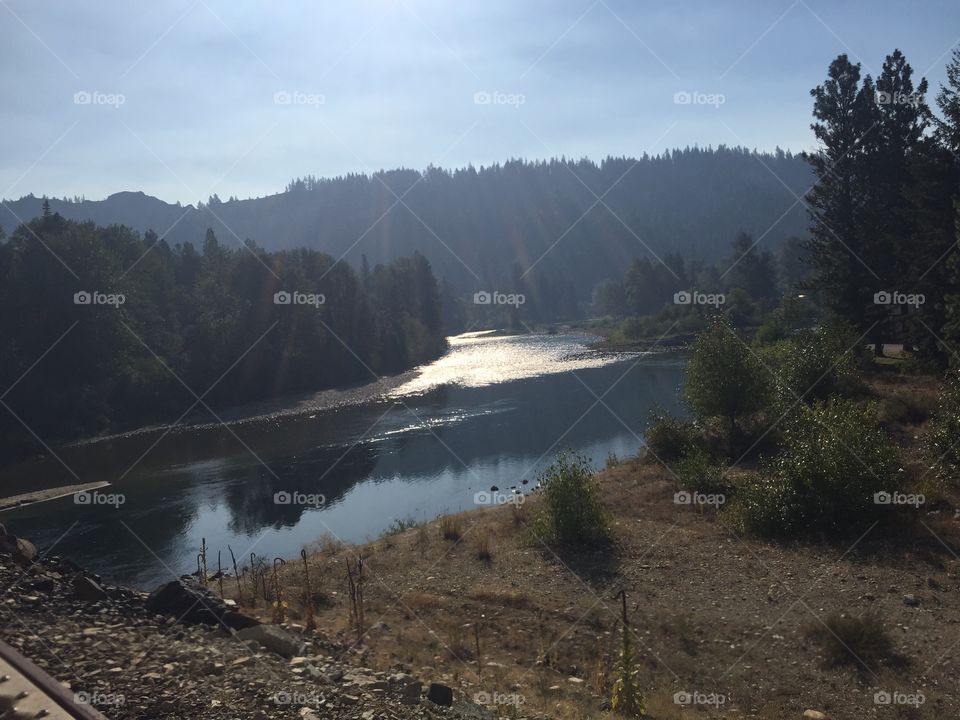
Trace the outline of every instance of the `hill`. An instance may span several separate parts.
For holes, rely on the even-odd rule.
[[[599,281],[620,275],[633,256],[675,254],[712,261],[726,254],[737,231],[747,231],[772,247],[790,235],[806,235],[807,213],[797,199],[812,185],[812,173],[803,157],[782,152],[763,154],[739,148],[712,149],[689,148],[654,156],[607,158],[598,164],[589,160],[510,161],[482,168],[409,170],[403,169],[325,179],[309,177],[292,181],[284,192],[262,198],[222,201],[216,196],[196,206],[167,203],[139,192],[119,192],[101,201],[50,200],[51,209],[68,219],[91,220],[101,225],[125,224],[142,233],[152,229],[172,245],[183,243],[201,244],[208,226],[227,244],[250,240],[268,250],[304,247],[320,250],[359,266],[364,254],[372,265],[419,252],[429,259],[437,274],[462,295],[478,290],[516,287],[519,276],[530,273],[526,283],[552,299],[566,297],[566,306],[557,306],[557,316],[575,312]],[[43,198],[30,196],[3,203],[0,222],[6,230],[41,214]]]

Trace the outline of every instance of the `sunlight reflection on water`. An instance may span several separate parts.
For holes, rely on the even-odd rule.
[[[603,366],[623,359],[622,355],[590,352],[572,353],[578,346],[570,340],[582,342],[584,346],[595,338],[589,336],[553,335],[493,335],[494,330],[467,333],[449,338],[450,352],[431,364],[420,368],[417,377],[390,392],[391,397],[400,397],[422,393],[443,385],[455,385],[463,387],[480,387],[532,377]]]

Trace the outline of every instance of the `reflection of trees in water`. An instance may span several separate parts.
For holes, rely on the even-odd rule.
[[[352,447],[341,446],[318,448],[280,462],[269,463],[277,478],[259,464],[233,470],[227,476],[225,501],[230,513],[229,527],[232,532],[252,535],[267,527],[293,527],[311,509],[299,504],[279,504],[275,502],[275,494],[281,492],[323,495],[328,506],[338,503],[354,485],[371,475],[382,450],[381,443],[362,443]],[[406,443],[402,436],[390,441],[391,447],[399,449]]]

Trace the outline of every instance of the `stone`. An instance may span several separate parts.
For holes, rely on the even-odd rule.
[[[819,711],[810,709],[804,712],[802,717],[806,720],[830,720],[829,716]]]
[[[259,625],[259,621],[239,613],[232,609],[221,599],[201,586],[195,581],[185,578],[162,585],[149,595],[146,602],[147,609],[154,613],[173,616],[177,621],[190,624],[224,625],[229,628],[236,630],[253,627]]]
[[[904,604],[911,607],[917,607],[920,603],[920,599],[912,594],[908,594],[903,596],[903,600]]]
[[[7,554],[12,556],[14,562],[22,566],[27,566],[33,564],[39,555],[36,548],[30,541],[8,534],[4,531],[0,536],[0,554]]]
[[[73,585],[74,595],[80,600],[84,602],[97,602],[106,598],[107,594],[97,582],[90,578],[84,575],[78,575],[74,578]]]
[[[452,689],[448,686],[438,683],[431,683],[428,690],[427,699],[435,704],[445,706],[451,706],[453,703],[453,696]]]
[[[419,704],[422,691],[422,686],[419,680],[413,680],[403,687],[401,691],[401,702],[405,705],[417,705]]]
[[[43,576],[36,579],[27,584],[27,587],[35,591],[46,594],[53,592],[55,589],[55,583],[52,577]]]
[[[239,639],[246,641],[253,640],[272,652],[286,658],[291,658],[303,655],[305,651],[305,646],[303,642],[281,628],[269,625],[257,625],[239,630],[236,634]]]

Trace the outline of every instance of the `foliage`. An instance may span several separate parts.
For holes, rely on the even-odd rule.
[[[700,439],[701,431],[693,422],[656,411],[652,415],[646,431],[644,443],[648,452],[654,459],[664,463],[674,463],[687,453],[700,446]]]
[[[536,535],[541,539],[570,544],[594,544],[606,542],[610,537],[609,517],[602,507],[600,500],[600,491],[587,460],[580,455],[564,452],[559,454],[554,463],[539,474],[538,480],[543,489],[544,501],[542,510],[535,519],[533,528]]]
[[[643,718],[646,713],[643,695],[639,683],[639,668],[636,663],[633,652],[631,638],[631,630],[624,616],[621,626],[621,649],[613,669],[616,677],[613,687],[611,701],[611,707],[614,712],[623,717],[634,719]]]
[[[418,522],[413,518],[407,517],[409,518],[397,518],[393,520],[383,533],[383,536],[392,536],[401,534],[406,531],[413,528],[418,527]]]
[[[932,467],[943,478],[955,479],[960,468],[960,372],[951,371],[943,385],[933,417],[932,430],[929,441],[929,453]]]
[[[835,395],[848,396],[853,394],[861,387],[863,371],[866,361],[857,332],[840,319],[827,319],[813,331],[801,331],[772,344],[757,349],[765,364],[776,375],[775,388],[781,404],[786,407],[800,401],[808,403]]]
[[[235,250],[222,246],[210,230],[199,252],[191,243],[170,247],[152,232],[142,238],[124,226],[103,227],[70,221],[54,213],[19,227],[6,242],[0,242],[0,331],[10,340],[0,352],[0,384],[7,389],[23,376],[5,400],[37,435],[48,440],[61,440],[160,421],[174,421],[188,408],[218,407],[373,379],[375,374],[399,371],[439,356],[445,346],[440,320],[437,284],[428,262],[420,255],[376,267],[362,282],[349,265],[309,249],[267,253],[251,243]],[[8,413],[0,425],[7,446],[31,441],[25,429]],[[114,296],[115,304],[77,303],[73,295],[86,292]]]
[[[769,374],[753,350],[740,339],[725,319],[716,317],[707,331],[698,336],[693,345],[682,392],[685,402],[700,420],[718,417],[724,419],[727,425],[729,448],[733,451],[737,445],[740,428],[737,422],[765,407],[771,394],[771,382]]]
[[[896,455],[887,437],[878,426],[874,407],[849,400],[833,399],[808,406],[803,405],[785,422],[782,451],[767,464],[763,476],[753,482],[744,482],[737,488],[735,516],[743,527],[768,535],[777,535],[805,529],[842,530],[859,527],[877,516],[880,508],[874,501],[874,493],[898,490]]]
[[[683,487],[689,490],[709,494],[727,493],[730,487],[730,482],[727,476],[726,466],[712,461],[706,453],[701,451],[695,451],[685,456],[677,463],[675,471]]]

